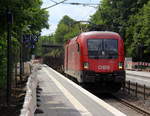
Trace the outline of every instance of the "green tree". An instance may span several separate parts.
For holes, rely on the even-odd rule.
[[[103,30],[107,30],[114,31],[120,33],[124,38],[125,32],[126,23],[128,20],[130,15],[132,15],[139,11],[137,10],[143,6],[143,4],[147,3],[148,0],[142,0],[144,1],[138,0],[107,0],[102,0],[100,5],[98,9],[94,15],[92,16],[90,20],[91,20],[92,24],[95,24],[104,26],[104,28],[100,27],[98,27],[103,29]]]
[[[7,24],[8,24],[7,20],[7,16],[8,10],[12,13],[13,17],[13,23],[11,27],[12,41],[12,62],[18,62],[19,52],[21,44],[20,43],[21,39],[21,35],[24,34],[30,33],[35,34],[40,33],[42,28],[48,28],[48,12],[42,9],[41,10],[42,0],[25,0],[27,1],[21,0],[0,0],[0,54],[1,58],[0,65],[0,82],[2,82],[1,80],[5,75],[3,74],[6,74],[6,70],[7,58],[6,60],[7,52],[7,40],[6,42],[7,34]],[[4,73],[1,73],[2,72]]]
[[[150,17],[150,1],[142,7],[136,15],[131,15],[129,20],[127,24],[131,26],[127,27],[126,32],[126,38],[128,38],[126,42],[126,45],[131,46],[127,48],[128,54],[130,56],[135,57],[138,55],[136,54],[135,53],[135,52],[138,46],[141,45],[145,46],[144,52],[145,56],[145,60],[146,59],[150,56],[150,19],[149,21]],[[132,54],[133,53],[135,54]]]
[[[37,56],[44,56],[49,53],[47,52],[50,52],[50,48],[43,47],[43,45],[51,45],[55,44],[54,39],[54,35],[49,35],[51,36],[41,36],[38,41],[36,45],[35,54]]]
[[[147,15],[145,15],[144,18],[142,13],[147,12],[147,14],[149,13],[148,10],[144,11],[143,9],[142,11],[144,5],[148,4],[148,1],[150,0],[102,0],[100,5],[98,9],[94,15],[90,17],[92,18],[90,19],[91,23],[89,27],[90,28],[96,30],[105,30],[117,32],[124,38],[126,51],[126,55],[129,56],[135,56],[135,51],[138,38],[145,38],[143,33],[142,31],[144,31],[145,33],[150,29],[145,25],[144,27],[143,24],[147,24],[148,26]],[[142,39],[147,43],[146,40]],[[150,6],[147,6],[147,10],[148,8]],[[139,32],[142,33],[142,35],[140,34],[139,33]],[[147,52],[148,50],[144,51]],[[149,49],[148,47],[147,49]],[[140,31],[141,29],[141,32]],[[135,38],[137,39],[134,39]]]
[[[68,16],[64,16],[60,21],[57,28],[54,36],[55,38],[56,43],[61,43],[62,44],[67,40],[76,36],[81,32],[80,30],[79,23],[78,25],[77,21],[74,20]]]

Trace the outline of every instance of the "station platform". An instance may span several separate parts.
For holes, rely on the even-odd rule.
[[[137,76],[150,78],[150,72],[137,71],[134,71],[126,70],[126,74],[128,75]]]
[[[132,71],[126,70],[126,81],[129,81],[133,83],[137,83],[142,86],[144,86],[144,85],[149,88],[150,88],[150,72],[136,71]]]
[[[44,112],[35,114],[35,116],[127,116],[115,108],[111,106],[105,102],[89,92],[76,84],[65,77],[51,68],[46,65],[42,65],[40,71],[39,69],[37,73],[37,77],[39,84],[39,86],[42,90],[38,99],[40,99],[40,102],[37,104],[40,104],[40,107],[37,108],[41,110]]]

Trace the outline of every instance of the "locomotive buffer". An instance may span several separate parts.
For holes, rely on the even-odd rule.
[[[45,65],[42,65],[42,69],[38,71],[37,77],[39,80],[39,87],[42,88],[42,91],[40,95],[40,100],[41,100],[39,109],[40,109],[44,112],[42,113],[34,114],[37,116],[126,116],[126,115],[114,108],[95,96],[79,86],[74,83],[66,78],[62,75],[51,68]]]

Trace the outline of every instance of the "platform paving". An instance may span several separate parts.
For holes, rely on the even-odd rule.
[[[138,71],[134,71],[126,70],[126,74],[128,75],[137,76],[146,77],[150,79],[150,72]]]
[[[76,84],[71,81],[49,67],[45,65],[43,65],[41,69],[41,70],[38,71],[37,77],[39,81],[39,86],[42,90],[38,99],[40,99],[40,102],[37,103],[41,105],[39,106],[41,107],[37,108],[43,111],[43,113],[39,113],[34,115],[37,116],[124,116],[126,115],[122,113],[113,107],[109,105],[100,99],[90,93]]]

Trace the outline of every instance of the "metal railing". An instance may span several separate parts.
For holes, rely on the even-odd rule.
[[[147,87],[144,83],[143,85],[136,83],[132,82],[129,80],[130,81],[126,81],[125,86],[124,85],[123,90],[127,92],[128,94],[132,94],[136,96],[134,97],[138,97],[138,96],[142,97],[142,95],[144,100],[145,100],[150,97],[150,87]]]

